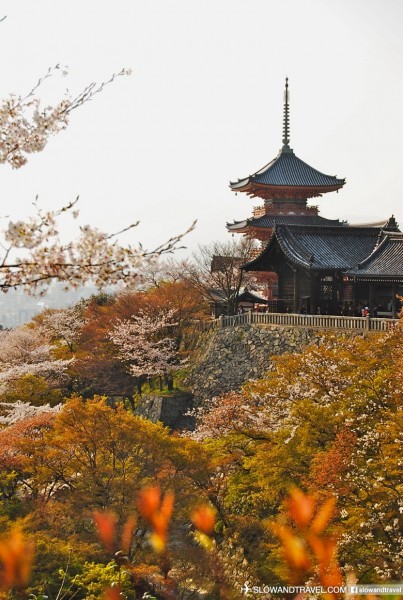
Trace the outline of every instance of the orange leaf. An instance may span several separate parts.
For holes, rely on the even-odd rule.
[[[105,548],[108,552],[113,553],[115,549],[116,533],[116,523],[117,519],[115,513],[111,512],[93,512],[93,518],[97,527],[99,537],[101,540]]]
[[[194,510],[191,516],[191,519],[196,528],[203,533],[210,536],[213,532],[215,523],[216,515],[215,511],[207,505],[202,505]]]
[[[327,500],[320,508],[311,525],[311,530],[317,533],[322,533],[325,528],[333,515],[336,502],[335,498],[333,497]]]
[[[121,600],[121,592],[120,587],[117,586],[113,587],[107,588],[103,597],[104,600]]]
[[[1,589],[6,590],[12,587],[19,588],[25,587],[29,580],[32,564],[34,552],[32,544],[25,541],[20,530],[14,530],[7,539],[0,542],[0,562],[2,566],[0,573]]]
[[[297,570],[306,570],[310,569],[311,563],[304,540],[294,535],[292,531],[287,527],[274,524],[273,523],[272,528],[275,534],[280,538],[283,550],[287,563],[293,568]]]
[[[144,489],[140,491],[137,502],[139,511],[142,517],[149,521],[152,519],[153,514],[159,510],[161,499],[161,495],[159,487],[150,487]]]
[[[297,488],[293,488],[290,493],[290,497],[286,502],[292,518],[298,527],[306,527],[310,522],[314,514],[315,502],[310,496],[306,495],[300,490]]]
[[[167,492],[164,496],[161,503],[161,512],[167,520],[171,520],[170,519],[172,515],[174,502],[174,496],[173,492]]]
[[[308,541],[318,561],[319,567],[327,568],[334,559],[336,554],[337,548],[337,544],[335,540],[330,538],[320,538],[314,535],[308,536]]]
[[[160,512],[156,512],[152,517],[151,522],[153,528],[157,534],[163,537],[165,536],[168,528],[168,521],[166,517]]]
[[[338,587],[343,585],[343,581],[339,565],[335,562],[333,562],[325,573],[320,573],[319,575],[322,586],[326,588],[334,587]]]
[[[134,516],[129,516],[125,523],[122,531],[121,540],[121,547],[122,551],[128,554],[129,553],[133,535],[134,530],[136,526],[137,521]]]

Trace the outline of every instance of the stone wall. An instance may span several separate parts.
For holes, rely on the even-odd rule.
[[[155,422],[159,421],[173,429],[192,429],[194,425],[194,418],[186,415],[189,410],[200,405],[205,400],[232,390],[237,390],[247,380],[262,377],[271,365],[271,356],[290,352],[298,352],[311,341],[321,339],[317,330],[277,327],[267,327],[256,325],[241,325],[212,330],[204,333],[195,333],[185,342],[190,353],[190,373],[185,382],[190,393],[176,391],[171,395],[148,394],[142,397],[136,413]]]
[[[187,411],[192,407],[193,402],[193,398],[192,394],[178,391],[176,391],[171,394],[167,395],[149,394],[143,395],[135,412],[137,415],[145,417],[154,423],[160,421],[165,425],[174,430],[193,429],[194,425],[194,417],[186,415]]]
[[[306,329],[275,327],[264,327],[256,325],[243,325],[219,329],[200,334],[194,352],[194,356],[191,361],[194,365],[186,382],[194,396],[196,406],[205,399],[214,397],[228,391],[238,389],[246,380],[262,377],[266,371],[270,368],[272,356],[290,352],[298,352],[311,341],[319,340],[320,336],[318,331]]]

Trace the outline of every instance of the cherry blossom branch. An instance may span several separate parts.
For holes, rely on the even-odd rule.
[[[19,168],[27,163],[27,154],[43,151],[50,136],[64,130],[68,124],[68,117],[71,111],[91,100],[119,77],[131,74],[130,70],[124,69],[114,74],[106,81],[99,84],[94,82],[87,86],[78,94],[74,98],[66,97],[55,106],[48,106],[42,109],[40,101],[35,95],[40,86],[48,79],[54,75],[56,71],[61,71],[63,76],[67,74],[66,68],[61,68],[59,64],[50,67],[25,96],[17,96],[13,94],[0,102],[0,163],[8,163],[14,168]]]
[[[132,230],[139,223],[134,223],[113,234],[106,234],[88,225],[80,227],[80,237],[74,242],[64,244],[60,241],[57,219],[61,214],[72,210],[77,203],[78,198],[58,210],[44,212],[38,207],[37,198],[34,203],[36,214],[25,221],[10,222],[4,234],[4,238],[7,245],[3,244],[5,251],[0,267],[0,289],[4,291],[11,288],[23,287],[31,294],[36,288],[42,293],[52,280],[64,281],[67,287],[77,287],[89,281],[101,288],[105,286],[123,282],[132,285],[138,283],[141,278],[140,272],[145,270],[147,263],[152,263],[156,257],[180,248],[179,243],[186,234],[194,228],[194,223],[186,232],[173,237],[151,252],[145,251],[140,243],[134,247],[130,245],[124,246],[118,243],[117,236]],[[26,256],[16,256],[17,250],[22,250]],[[79,211],[73,210],[71,216],[76,217]]]

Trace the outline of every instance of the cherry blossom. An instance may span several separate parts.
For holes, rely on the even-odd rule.
[[[91,83],[74,97],[68,95],[54,106],[42,106],[40,99],[35,96],[38,89],[47,79],[59,72],[62,76],[66,76],[68,72],[66,67],[57,65],[49,68],[45,75],[41,77],[33,88],[24,96],[12,94],[0,101],[0,163],[7,163],[17,170],[27,163],[27,155],[42,151],[45,147],[51,135],[57,134],[68,126],[70,113],[90,100],[118,77],[131,74],[130,70],[124,69],[112,75],[107,81],[100,84]]]
[[[29,418],[32,418],[45,413],[50,413],[55,414],[59,412],[62,407],[61,403],[53,408],[48,404],[40,406],[33,406],[32,404],[25,402],[18,401],[13,403],[0,403],[0,424],[5,425],[11,425]]]
[[[4,234],[4,239],[0,245],[3,249],[3,257],[0,261],[0,290],[5,291],[10,288],[23,287],[27,293],[44,292],[52,281],[63,281],[67,290],[70,286],[75,288],[89,282],[100,288],[106,285],[123,284],[133,286],[140,282],[139,272],[140,266],[144,269],[147,264],[151,264],[162,254],[171,252],[182,247],[178,244],[186,234],[193,229],[194,224],[185,232],[171,238],[166,242],[148,253],[141,245],[119,245],[117,236],[133,229],[138,223],[130,224],[118,233],[107,234],[89,225],[82,226],[77,240],[65,244],[61,241],[57,218],[76,207],[77,199],[59,210],[51,211],[42,211],[35,202],[36,214],[23,221],[10,222]]]
[[[132,285],[139,280],[138,274],[140,266],[145,267],[160,254],[175,250],[183,235],[175,236],[150,253],[145,252],[141,245],[120,245],[115,234],[107,234],[89,225],[82,226],[78,237],[75,241],[66,244],[61,241],[57,222],[60,215],[71,209],[73,218],[78,216],[74,201],[58,210],[42,211],[36,205],[36,214],[24,220],[10,221],[0,240],[3,255],[0,259],[0,287],[1,291],[20,286],[30,293],[37,291],[44,292],[49,284],[54,280],[66,282],[66,287],[77,287],[89,281],[99,287],[121,283]],[[132,73],[129,69],[123,69],[101,84],[91,83],[75,96],[68,95],[54,106],[42,106],[36,93],[46,80],[58,73],[65,77],[68,68],[57,65],[48,70],[25,96],[12,94],[0,101],[0,163],[6,163],[17,169],[26,164],[28,155],[44,149],[50,137],[66,128],[72,111],[91,100],[118,78]],[[138,223],[133,223],[120,232],[131,230]]]
[[[81,334],[81,329],[85,323],[85,319],[80,313],[79,305],[71,308],[52,310],[47,311],[43,316],[41,320],[41,328],[47,336],[53,339],[62,341],[68,348],[70,352],[73,352],[75,343]]]
[[[165,333],[175,325],[173,318],[174,310],[166,310],[161,312],[156,316],[147,314],[142,311],[128,319],[117,321],[109,334],[111,341],[117,346],[120,359],[128,364],[128,370],[133,376],[138,377],[145,375],[162,375],[171,370],[176,354],[175,341]]]
[[[20,327],[13,330],[7,331],[0,331],[0,394],[4,392],[12,382],[26,375],[31,374],[43,377],[48,381],[52,383],[60,383],[64,378],[64,374],[73,359],[67,360],[55,359],[51,356],[53,347],[43,339],[43,333],[28,327]]]

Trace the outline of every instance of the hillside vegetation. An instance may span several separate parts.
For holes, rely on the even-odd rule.
[[[176,387],[187,377],[195,348],[184,349],[182,341],[191,332],[193,320],[204,315],[198,296],[177,281],[139,293],[125,293],[116,297],[101,295],[62,311],[46,311],[22,328],[0,332],[1,414],[0,445],[0,582],[4,598],[71,599],[130,598],[242,598],[245,581],[261,586],[310,583],[340,584],[353,576],[361,582],[388,582],[400,579],[402,511],[400,478],[402,449],[403,328],[399,325],[382,335],[366,337],[325,334],[300,351],[273,357],[271,369],[258,379],[245,381],[241,388],[207,399],[196,412],[196,429],[192,432],[175,432],[133,414],[144,390]],[[124,349],[115,331],[126,326]]]

